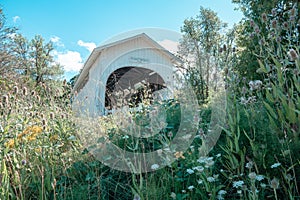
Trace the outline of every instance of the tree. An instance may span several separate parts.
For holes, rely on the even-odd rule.
[[[211,86],[210,80],[212,71],[217,69],[218,66],[213,63],[215,59],[217,51],[219,49],[223,39],[222,37],[221,30],[226,27],[226,24],[222,22],[214,11],[200,7],[200,13],[194,18],[186,19],[181,29],[183,36],[182,40],[180,41],[179,54],[185,59],[190,61],[189,65],[186,69],[187,76],[195,88],[198,98],[199,102],[204,102],[208,98],[209,94],[209,86]]]
[[[52,54],[51,56],[51,52],[54,50],[52,42],[47,42],[49,43],[44,44],[44,40],[41,35],[36,35],[34,39],[33,38],[29,44],[30,47],[29,58],[31,61],[31,76],[35,78],[36,84],[38,84],[48,79],[50,79],[60,75],[62,75],[63,71],[61,66],[59,64],[55,63]]]
[[[12,39],[15,33],[16,29],[17,28],[11,27],[7,27],[5,24],[5,17],[3,13],[2,8],[0,8],[0,77],[5,78],[5,77],[9,77],[13,72],[13,67],[12,69],[13,64],[12,64],[15,60],[14,56],[10,47],[12,46],[13,41]]]
[[[259,66],[257,59],[264,50],[263,48],[266,38],[270,38],[270,34],[273,35],[274,42],[277,43],[292,45],[299,45],[299,41],[300,26],[294,26],[292,31],[286,31],[284,25],[296,22],[299,20],[299,13],[295,12],[292,16],[291,13],[293,9],[298,10],[300,5],[298,0],[275,0],[271,1],[267,0],[232,0],[232,2],[237,4],[247,19],[242,21],[237,29],[239,37],[237,38],[236,43],[240,50],[237,61],[233,67],[236,72],[241,76],[251,80],[259,79],[263,79],[262,75],[255,73]],[[278,26],[281,31],[275,31],[273,30],[278,29],[273,26]],[[266,24],[266,22],[271,22],[271,24]]]

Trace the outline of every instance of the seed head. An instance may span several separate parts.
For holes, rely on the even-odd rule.
[[[36,98],[39,103],[40,101],[40,96],[38,95],[36,95]]]
[[[294,61],[298,59],[298,55],[296,51],[294,49],[290,49],[288,53],[288,55],[291,61]]]
[[[226,51],[227,49],[226,44],[223,45],[223,50]]]
[[[277,15],[277,11],[274,7],[274,9],[271,10],[273,11],[271,11],[273,16]]]
[[[250,174],[248,175],[251,180],[254,180],[256,177],[256,173],[254,172],[250,172],[252,173],[248,173]]]
[[[287,30],[289,26],[290,25],[286,22],[284,22],[283,25],[283,29]]]
[[[8,100],[8,96],[7,95],[3,95],[3,104],[2,102],[3,106],[7,106],[9,102]]]
[[[279,180],[276,178],[274,178],[272,179],[270,184],[271,188],[276,189],[278,189],[279,185]]]
[[[50,119],[53,120],[54,118],[54,113],[52,112],[50,112]]]
[[[42,125],[45,126],[47,125],[47,122],[45,118],[43,118],[42,121]]]
[[[256,34],[259,34],[260,32],[260,30],[258,26],[255,26],[255,30],[254,28]]]
[[[14,88],[14,94],[17,94],[18,92],[18,87],[16,86],[14,86],[13,90]]]
[[[262,16],[262,20],[263,22],[267,22],[267,17],[266,13],[263,13]]]
[[[25,87],[24,86],[22,91],[24,96],[27,96],[28,92],[27,94],[27,88]]]
[[[272,28],[277,29],[277,23],[278,25],[277,20],[272,20],[271,24]]]

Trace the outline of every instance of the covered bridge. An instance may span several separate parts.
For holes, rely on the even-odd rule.
[[[93,51],[86,62],[76,82],[73,90],[76,93],[74,102],[77,111],[83,112],[93,116],[105,115],[115,108],[120,107],[120,100],[131,101],[139,88],[145,86],[151,91],[156,91],[166,87],[172,88],[173,84],[173,75],[175,68],[181,61],[175,56],[147,35],[144,33],[137,35],[97,47]]]

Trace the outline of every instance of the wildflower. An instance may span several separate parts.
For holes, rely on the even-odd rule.
[[[273,16],[277,15],[277,11],[274,7],[274,9],[271,10],[273,11],[271,11]]]
[[[241,97],[240,99],[240,103],[244,105],[246,105],[248,102],[245,97]]]
[[[296,51],[294,49],[290,49],[288,53],[288,55],[291,61],[296,61],[294,60],[298,59],[298,55]]]
[[[217,193],[220,195],[223,195],[227,193],[225,190],[221,190]]]
[[[275,164],[271,165],[271,168],[276,168],[280,166],[282,164],[280,163],[273,163]]]
[[[40,147],[36,148],[35,149],[36,154],[37,153],[41,153],[42,152],[42,148]]]
[[[210,182],[215,182],[215,178],[213,177],[207,177],[207,181]]]
[[[288,175],[285,175],[286,180],[291,181],[293,178],[291,174],[286,174]]]
[[[222,156],[221,155],[219,152],[216,156],[217,158]]]
[[[205,169],[201,166],[197,166],[192,168],[193,170],[197,170],[199,172],[203,172],[204,170]]]
[[[252,180],[256,179],[256,173],[254,172],[250,172],[252,173],[249,173],[248,177]]]
[[[26,160],[22,160],[21,164],[22,162],[22,165],[26,165],[27,161],[26,163]]]
[[[46,126],[47,124],[47,122],[45,118],[43,118],[42,121],[43,126]]]
[[[257,175],[256,178],[257,181],[260,181],[264,179],[264,176],[262,175]]]
[[[172,192],[170,196],[172,199],[176,199],[176,193]]]
[[[54,141],[58,139],[58,135],[56,134],[50,137],[50,141]]]
[[[8,105],[9,101],[8,100],[8,96],[7,95],[3,95],[3,106],[4,106]]]
[[[0,125],[0,133],[3,133],[4,131],[4,130],[1,124]]]
[[[225,190],[221,190],[218,192],[217,199],[219,200],[223,200],[224,199],[223,194],[224,196],[227,192]]]
[[[255,26],[254,30],[257,35],[260,33],[260,30],[258,26]]]
[[[237,190],[237,194],[242,194],[242,190]]]
[[[265,183],[261,183],[260,185],[262,188],[266,188],[267,185]]]
[[[297,11],[295,7],[293,7],[290,11],[289,13],[291,17],[294,17],[296,13],[296,11]]]
[[[53,112],[50,112],[50,119],[53,120],[55,115],[54,114]]]
[[[250,81],[248,84],[250,88],[250,90],[255,90],[260,89],[262,85],[262,81],[258,80],[254,80],[256,81]]]
[[[228,75],[228,71],[229,72],[227,67],[225,67],[224,70],[224,74],[227,75]]]
[[[211,160],[209,161],[205,164],[206,169],[207,168],[208,168],[214,165],[214,161],[213,160]]]
[[[5,142],[5,146],[9,148],[13,148],[15,146],[15,142],[14,139],[9,140],[6,144]]]
[[[36,95],[37,102],[40,102],[40,98],[41,99],[39,95]]]
[[[197,180],[198,185],[199,184],[202,184],[203,182],[203,180]]]
[[[194,188],[194,186],[192,185],[190,186],[188,186],[188,190],[192,191]]]
[[[236,47],[233,47],[232,50],[233,53],[236,52]]]
[[[250,20],[250,26],[253,27],[255,26],[255,24],[253,20]]]
[[[153,164],[151,167],[152,170],[157,170],[159,167],[159,165],[157,164]]]
[[[234,181],[233,184],[234,189],[235,188],[242,187],[244,183],[244,181],[240,180],[242,181]]]
[[[266,13],[263,13],[262,16],[262,21],[265,22],[267,21],[267,17]]]
[[[180,158],[185,159],[184,155],[183,157],[183,152],[181,151],[179,152],[177,152],[173,155],[177,158],[176,159]]]
[[[186,190],[182,190],[182,193],[186,193]]]
[[[279,35],[277,38],[276,36],[276,41],[280,43],[281,41],[281,37]]]
[[[194,172],[194,170],[190,169],[185,170],[188,172],[186,173],[193,174]]]
[[[224,44],[223,47],[223,51],[226,51],[227,49],[226,44]]]
[[[283,29],[287,30],[289,26],[287,22],[284,22],[283,25]]]
[[[22,92],[24,96],[27,96],[27,88],[25,87],[24,86]]]
[[[173,137],[173,134],[170,130],[170,132],[168,132],[168,137],[171,137],[169,138]]]
[[[16,86],[14,86],[13,90],[14,88],[14,94],[17,94],[18,92],[18,87]]]
[[[125,135],[121,138],[126,139],[130,138],[129,137],[128,135]]]
[[[277,178],[273,178],[270,183],[271,188],[276,189],[278,189],[279,185],[279,180]]]
[[[141,199],[139,195],[137,194],[135,194],[133,200],[140,200]]]
[[[272,28],[277,29],[277,23],[278,25],[277,20],[272,20],[271,24]]]

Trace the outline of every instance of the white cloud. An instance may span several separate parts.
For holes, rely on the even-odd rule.
[[[86,50],[87,48],[89,52],[92,52],[95,47],[96,49],[96,44],[91,42],[84,42],[81,40],[80,39],[77,43],[78,45],[86,48]]]
[[[60,38],[58,36],[54,36],[50,38],[50,40],[51,42],[56,43],[60,41]]]
[[[50,39],[50,41],[54,43],[56,45],[62,47],[64,47],[64,44],[61,42],[59,37],[57,36],[52,36]]]
[[[75,51],[69,51],[69,50],[65,52],[60,52],[54,51],[53,54],[54,57],[59,64],[61,64],[66,72],[74,71],[77,72],[83,67],[83,62],[80,53]]]
[[[166,39],[165,39],[161,41],[158,41],[159,44],[172,53],[176,53],[178,51],[178,47],[179,43],[178,42]]]
[[[14,24],[15,23],[19,20],[22,19],[18,16],[14,16],[13,19]]]

